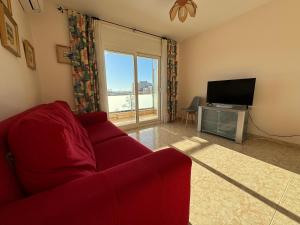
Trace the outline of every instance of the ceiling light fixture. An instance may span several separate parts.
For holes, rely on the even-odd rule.
[[[191,17],[195,17],[196,13],[197,7],[196,3],[192,0],[176,0],[176,1],[170,11],[170,13],[169,11],[171,21],[173,21],[175,18],[177,14],[180,21],[183,22],[185,21],[189,13]]]

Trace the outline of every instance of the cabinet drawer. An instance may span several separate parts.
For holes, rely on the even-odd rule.
[[[210,110],[204,109],[202,115],[202,121],[206,121],[215,122],[217,123],[218,122],[219,114],[218,116],[219,112],[215,110]]]
[[[203,122],[202,120],[202,131],[212,133],[217,134],[218,128],[218,124],[217,122],[209,121],[204,120]]]
[[[230,139],[235,139],[236,135],[236,130],[238,117],[238,113],[234,112],[226,112],[224,111],[219,113],[218,129],[217,131],[218,135],[220,135]]]
[[[218,113],[217,111],[207,110],[203,110],[202,119],[202,126],[201,130],[205,132],[207,132],[217,134],[218,126]]]

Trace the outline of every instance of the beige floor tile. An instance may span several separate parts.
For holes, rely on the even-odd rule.
[[[192,225],[220,225],[224,224],[233,225],[245,224],[246,225],[268,225],[272,222],[277,225],[293,224],[297,224],[297,219],[300,214],[300,202],[299,198],[300,194],[300,149],[295,147],[291,147],[260,138],[249,138],[243,145],[237,144],[232,141],[211,135],[196,132],[195,124],[187,127],[182,123],[173,123],[171,124],[161,125],[130,131],[129,135],[135,138],[145,145],[154,150],[167,146],[171,146],[179,150],[192,157],[193,161],[192,176],[192,186],[190,220]]]
[[[222,146],[214,144],[204,144],[204,146],[196,142],[193,143],[191,140],[185,140],[172,145],[178,149],[190,153],[191,156],[206,165],[214,169],[243,186],[275,203],[278,203],[292,174],[290,171],[254,158],[244,154]],[[194,150],[198,148],[198,151]]]
[[[269,224],[274,213],[274,209],[235,186],[213,173],[194,163],[192,173],[192,183],[191,206],[190,220],[192,225],[238,225],[242,224],[246,225],[263,224]]]
[[[136,130],[128,132],[130,136],[138,140],[145,145],[151,149],[155,150],[160,148],[169,146],[170,143],[175,142],[182,139],[181,138],[181,137],[175,133],[174,133],[167,129],[164,129],[160,127],[156,127],[152,128],[147,128],[140,130]]]
[[[274,217],[274,219],[272,225],[293,225],[300,224],[300,176],[299,174],[295,174],[295,176],[291,181],[287,188],[286,192],[283,197],[282,201],[280,205],[283,209],[282,210],[278,209]]]

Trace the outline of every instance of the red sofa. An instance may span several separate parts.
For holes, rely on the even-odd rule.
[[[87,131],[96,157],[97,171],[94,175],[79,178],[37,194],[29,195],[25,194],[11,164],[8,159],[10,148],[8,142],[8,132],[13,123],[41,106],[36,107],[4,121],[0,122],[0,225],[111,225],[188,225],[189,214],[191,159],[171,148],[156,152],[152,151],[130,137],[107,120],[107,115],[103,112],[91,113],[79,116],[74,115]]]

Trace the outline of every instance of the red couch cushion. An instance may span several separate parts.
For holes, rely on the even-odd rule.
[[[98,170],[104,170],[113,167],[117,165],[131,160],[145,155],[151,153],[152,151],[146,147],[130,137],[126,136],[122,136],[94,145],[94,149],[97,162],[97,166]]]
[[[104,122],[102,122],[96,123],[92,125],[88,126],[85,127],[88,132],[90,139],[93,144],[101,142],[117,137],[126,135],[128,135],[110,122],[108,121]]]
[[[9,162],[6,157],[7,153],[10,151],[8,143],[8,133],[9,129],[14,122],[30,112],[44,105],[40,105],[35,107],[21,113],[17,115],[0,122],[0,207],[11,202],[19,199],[23,197],[23,194],[20,187],[16,177],[14,169],[12,165],[9,165]]]
[[[75,118],[68,108],[58,102],[46,105],[26,115],[12,126],[9,133],[9,144],[15,158],[16,171],[26,192],[31,194],[46,190],[80,177],[90,175],[96,172],[96,162],[93,150],[86,131],[80,126]]]

